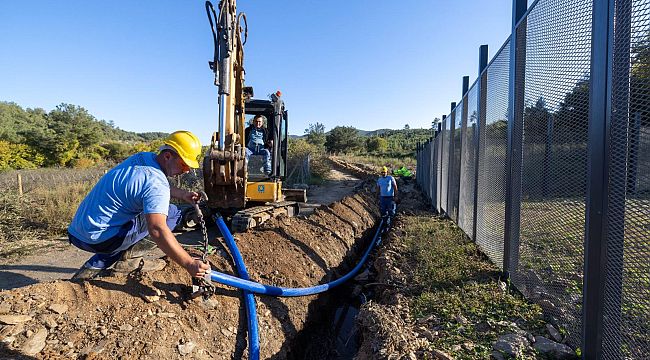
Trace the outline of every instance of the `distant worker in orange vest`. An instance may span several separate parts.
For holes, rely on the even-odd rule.
[[[377,187],[379,192],[379,196],[380,210],[382,217],[387,216],[391,218],[395,216],[395,209],[396,207],[395,202],[397,199],[398,189],[396,181],[394,177],[388,174],[388,170],[385,165],[381,170],[381,176],[377,181]]]

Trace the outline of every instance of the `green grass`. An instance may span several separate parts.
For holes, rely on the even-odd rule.
[[[432,331],[437,331],[438,335],[432,342],[432,346],[449,354],[456,359],[489,358],[493,344],[500,335],[513,332],[512,324],[516,323],[521,329],[536,334],[543,334],[543,323],[541,307],[529,303],[517,292],[502,289],[499,283],[499,272],[478,249],[476,245],[464,236],[461,230],[449,221],[430,216],[406,216],[401,219],[403,228],[409,229],[403,239],[406,246],[407,264],[411,264],[413,283],[411,295],[411,307],[413,315],[416,319],[429,318],[425,325]],[[535,353],[525,353],[522,358],[536,358]],[[469,343],[473,346],[459,347]]]

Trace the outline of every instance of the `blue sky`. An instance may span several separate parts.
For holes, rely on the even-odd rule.
[[[298,1],[238,0],[238,9],[248,15],[249,35],[245,50],[246,85],[253,85],[257,98],[281,89],[290,114],[290,134],[302,134],[309,123],[322,122],[328,130],[338,125],[353,126],[366,130],[384,128],[429,127],[433,119],[449,112],[450,102],[459,100],[463,75],[469,75],[471,84],[477,77],[479,45],[488,43],[490,60],[509,35],[512,1],[442,0],[399,1],[365,0]],[[99,2],[84,0],[46,1],[1,0],[0,7],[0,101],[13,101],[24,107],[41,107],[48,110],[63,102],[83,106],[100,119],[111,120],[120,128],[132,131],[172,131],[183,128],[195,132],[205,142],[217,127],[217,91],[207,63],[212,57],[213,46],[203,1],[187,0],[130,1],[120,0]]]

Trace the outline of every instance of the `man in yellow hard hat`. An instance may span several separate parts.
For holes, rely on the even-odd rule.
[[[200,199],[200,194],[174,187],[169,184],[167,177],[183,174],[199,166],[197,159],[201,153],[201,143],[195,135],[188,131],[176,131],[166,138],[158,154],[147,152],[136,153],[106,173],[93,188],[79,206],[68,230],[70,243],[83,250],[95,253],[72,278],[75,279],[88,279],[96,277],[101,271],[110,267],[123,257],[127,251],[148,235],[162,251],[174,261],[186,269],[191,276],[204,277],[210,270],[208,265],[199,260],[192,258],[179,244],[172,232],[180,218],[180,210],[169,202],[171,197],[192,203]],[[163,268],[165,263],[160,259]]]
[[[398,190],[396,180],[390,175],[388,175],[388,168],[385,166],[383,166],[380,171],[381,175],[377,181],[377,187],[379,194],[380,211],[383,218],[385,216],[392,218],[395,214],[395,201],[397,198],[397,192]]]

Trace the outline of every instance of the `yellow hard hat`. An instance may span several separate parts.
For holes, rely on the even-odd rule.
[[[174,132],[167,137],[164,142],[167,145],[171,146],[187,165],[192,168],[198,168],[199,166],[197,159],[201,154],[202,149],[200,141],[192,132],[182,130]]]
[[[388,168],[385,166],[383,166],[381,171],[382,173],[386,172],[386,173],[388,172]]]

